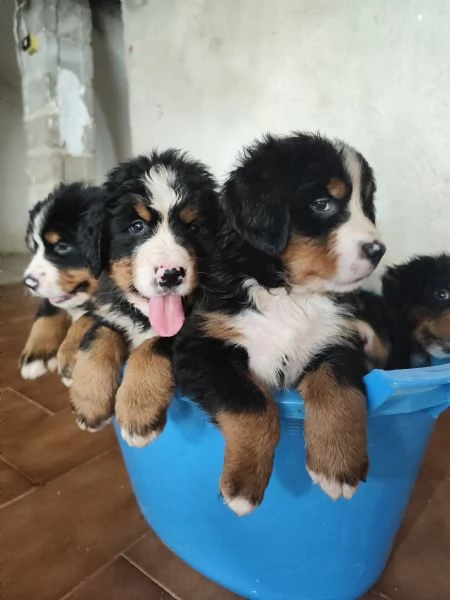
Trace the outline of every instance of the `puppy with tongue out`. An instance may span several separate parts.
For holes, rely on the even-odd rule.
[[[166,268],[162,266],[155,271],[156,279],[161,287],[168,289],[167,293],[150,298],[148,306],[150,324],[159,336],[164,337],[171,337],[175,335],[180,331],[185,319],[184,309],[181,296],[174,294],[171,290],[181,284],[185,276],[185,269],[181,267],[172,267]]]

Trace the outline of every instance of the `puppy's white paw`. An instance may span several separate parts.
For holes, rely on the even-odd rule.
[[[53,372],[55,372],[57,368],[58,364],[57,358],[55,357],[51,357],[47,362],[47,367],[48,371]]]
[[[342,497],[346,499],[351,499],[358,488],[345,483],[341,483],[334,479],[329,479],[323,474],[314,472],[307,468],[306,469],[314,484],[319,485],[324,492],[333,500],[337,500]]]
[[[152,431],[146,435],[143,436],[135,433],[131,433],[125,429],[121,427],[121,435],[124,440],[129,446],[141,448],[151,443],[156,440],[160,432]]]
[[[71,387],[73,383],[73,379],[68,377],[62,376],[61,377],[61,382],[67,387]]]
[[[47,367],[45,361],[41,359],[36,359],[27,363],[21,364],[20,371],[22,378],[32,380],[37,378],[43,375],[47,372]]]
[[[248,514],[253,511],[257,507],[244,497],[239,496],[232,498],[226,496],[222,490],[222,495],[225,503],[231,510],[239,516],[244,516]]]

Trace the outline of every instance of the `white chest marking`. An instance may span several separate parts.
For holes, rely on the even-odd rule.
[[[337,305],[329,298],[320,294],[302,294],[295,290],[288,292],[284,289],[273,290],[269,292],[257,285],[252,285],[249,292],[259,311],[247,310],[232,319],[232,326],[238,329],[244,339],[243,344],[249,355],[250,369],[256,376],[272,388],[282,386],[289,387],[294,385],[311,359],[329,345],[342,342],[346,339],[351,331],[348,317],[341,306]]]

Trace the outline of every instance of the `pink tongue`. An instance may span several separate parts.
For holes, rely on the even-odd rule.
[[[149,301],[149,318],[151,326],[156,330],[157,334],[163,337],[171,337],[178,333],[184,322],[184,314],[181,297],[174,295],[152,297]]]

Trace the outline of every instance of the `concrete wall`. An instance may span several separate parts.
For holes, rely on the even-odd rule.
[[[96,182],[102,182],[107,171],[117,163],[131,156],[131,138],[129,122],[128,89],[123,32],[123,26],[120,3],[104,0],[96,2],[92,2],[93,10],[93,27],[92,42],[94,69],[94,92],[96,135]]]
[[[401,260],[413,253],[450,249],[450,67],[450,39],[447,26],[450,21],[450,3],[446,0],[354,0],[346,3],[333,0],[228,0],[221,2],[202,0],[124,0],[125,43],[129,47],[128,64],[133,151],[145,151],[154,146],[176,145],[190,150],[223,176],[240,146],[266,131],[285,133],[293,129],[318,130],[344,139],[362,151],[375,168],[379,183],[378,202],[379,223],[389,248],[388,262]]]
[[[13,2],[2,2],[0,8],[0,37],[1,41],[0,64],[0,252],[23,252],[25,248],[24,238],[28,211],[27,206],[27,189],[25,169],[26,138],[22,122],[22,104],[20,76],[14,48],[13,31]]]
[[[25,231],[28,214],[27,199],[27,188],[24,159],[26,150],[26,142],[25,133],[22,122],[22,103],[20,89],[11,86],[7,80],[0,76],[0,252],[25,252]]]

